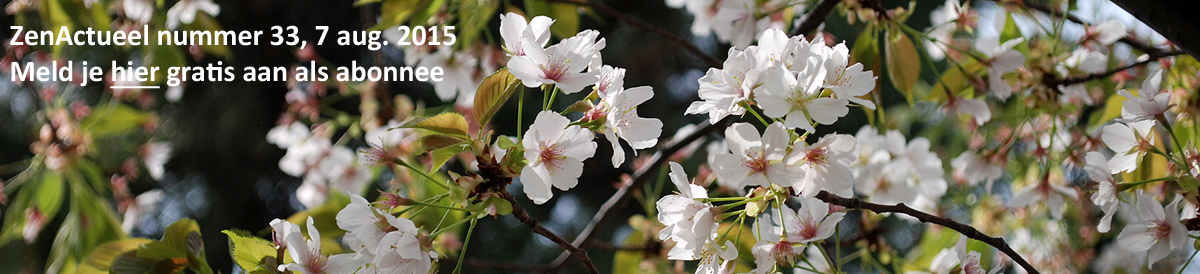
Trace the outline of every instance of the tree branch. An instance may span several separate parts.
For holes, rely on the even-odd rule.
[[[841,0],[821,0],[808,14],[799,26],[792,30],[789,36],[803,35],[807,35],[811,33],[825,21],[828,16]]]
[[[635,172],[634,178],[631,183],[624,184],[603,204],[584,230],[574,239],[573,244],[577,246],[589,241],[594,235],[595,229],[607,221],[608,213],[613,211],[622,209],[625,205],[624,201],[628,198],[629,190],[640,188],[642,184],[654,176],[659,168],[665,163],[670,156],[700,138],[711,133],[724,129],[730,124],[731,118],[727,118],[714,124],[705,125],[686,137],[675,142],[665,149],[659,151],[650,157],[650,164],[645,165]],[[553,263],[555,270],[560,269],[565,263],[569,254],[564,251]]]
[[[816,195],[816,198],[828,203],[841,206],[848,208],[855,208],[869,210],[878,213],[885,213],[885,212],[906,214],[916,218],[922,222],[935,224],[958,231],[965,236],[988,244],[998,249],[1007,255],[1014,261],[1025,269],[1027,273],[1037,274],[1039,273],[1036,269],[1017,253],[1001,238],[988,236],[971,226],[953,221],[949,219],[936,216],[916,210],[902,203],[895,205],[885,205],[872,203],[853,198],[844,198],[830,193],[826,191],[822,191]]]
[[[592,0],[546,0],[547,2],[566,3],[589,7],[604,13],[618,18],[632,25],[652,32],[678,45],[691,52],[712,67],[721,68],[723,64],[721,60],[709,54],[692,43],[673,33],[669,32],[631,16],[623,12],[605,4]]]
[[[598,271],[588,256],[586,251],[568,242],[543,226],[535,219],[530,216],[519,206],[519,202],[506,190],[502,189],[499,193],[502,197],[509,201],[512,205],[512,215],[524,224],[532,229],[536,233],[545,237],[557,244],[563,247],[568,251],[580,259],[592,274],[598,274]]]
[[[1113,69],[1105,72],[1086,75],[1087,76],[1066,78],[1060,82],[1061,85],[1066,86],[1082,83],[1094,80],[1107,78],[1122,71],[1137,67],[1142,66],[1165,57],[1187,54],[1185,51],[1176,51],[1158,52],[1149,54],[1149,58],[1145,60],[1118,68]]]

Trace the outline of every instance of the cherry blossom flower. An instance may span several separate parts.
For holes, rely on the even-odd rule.
[[[355,259],[355,254],[339,254],[330,256],[321,253],[321,241],[320,233],[314,225],[312,217],[308,217],[307,221],[308,241],[301,235],[299,227],[291,223],[283,224],[292,226],[289,233],[283,236],[288,246],[287,250],[295,262],[279,266],[279,271],[292,271],[304,274],[333,273],[352,273],[363,264]]]
[[[22,227],[22,236],[27,244],[33,244],[36,240],[39,234],[49,220],[48,218],[52,218],[55,216],[46,216],[44,212],[38,209],[37,205],[35,204],[25,209],[24,213],[25,221],[24,225]]]
[[[508,65],[511,73],[522,81],[525,86],[535,88],[545,84],[555,84],[566,94],[578,92],[588,85],[593,84],[598,74],[597,70],[584,71],[596,55],[597,44],[594,39],[598,36],[595,30],[585,30],[574,36],[563,40],[556,44],[544,49],[539,46],[532,36],[523,37],[524,56],[514,56],[509,60]]]
[[[432,258],[436,258],[436,253],[425,251],[419,238],[421,232],[409,221],[401,219],[401,226],[393,226],[396,230],[387,232],[378,242],[378,246],[374,253],[374,258],[370,267],[376,269],[366,272],[385,273],[418,274],[425,274],[430,272],[432,268]]]
[[[134,198],[134,203],[127,207],[123,215],[121,227],[127,233],[131,233],[141,220],[145,216],[149,213],[157,211],[157,206],[164,196],[164,195],[161,189],[154,189],[138,195]]]
[[[267,134],[266,139],[269,143],[275,144],[282,149],[287,149],[291,146],[307,139],[312,135],[308,126],[298,121],[295,121],[289,124],[278,125],[270,129]]]
[[[625,68],[614,67],[607,65],[605,65],[600,68],[600,72],[598,75],[598,80],[595,86],[597,91],[601,98],[605,98],[609,96],[609,94],[616,93],[624,90],[624,77],[626,72]]]
[[[940,7],[933,10],[930,14],[930,20],[931,28],[926,30],[929,37],[937,40],[937,42],[927,39],[923,42],[931,60],[940,60],[944,58],[945,54],[948,49],[946,43],[952,42],[955,26],[952,22],[958,20],[961,12],[967,10],[969,5],[969,1],[960,5],[958,0],[948,0]]]
[[[992,114],[989,105],[982,100],[978,99],[961,98],[956,96],[949,96],[947,101],[946,108],[947,112],[955,112],[969,115],[974,118],[975,125],[982,125],[991,120]]]
[[[942,160],[937,154],[930,150],[931,144],[928,139],[917,137],[912,140],[901,150],[894,152],[896,157],[884,170],[890,178],[896,178],[908,186],[918,189],[921,196],[937,198],[943,196],[948,187],[944,177],[945,171],[942,167]]]
[[[194,22],[197,11],[202,11],[212,16],[218,15],[221,8],[210,0],[181,0],[168,10],[167,16],[166,27],[169,29],[175,29],[181,24],[190,24]]]
[[[483,80],[471,76],[476,73],[476,67],[478,59],[469,54],[461,53],[456,53],[443,49],[432,54],[426,55],[419,61],[418,66],[427,67],[439,67],[443,68],[444,74],[442,81],[430,81],[433,85],[436,95],[443,101],[448,101],[457,97],[463,102],[468,101],[460,99],[469,97],[473,99],[475,91]]]
[[[778,214],[772,214],[774,222],[767,221],[766,215],[758,218],[754,224],[753,231],[758,240],[752,250],[752,253],[755,259],[756,267],[751,273],[772,273],[776,265],[781,262],[794,262],[796,255],[803,251],[804,246],[796,245],[791,242],[781,234],[784,228],[779,225],[780,222]],[[770,212],[782,212],[791,213],[790,210],[780,210],[774,207]]]
[[[711,235],[708,242],[705,244],[700,253],[700,260],[695,273],[700,274],[733,273],[733,267],[730,263],[738,258],[738,250],[732,241],[726,240],[724,247],[717,245],[715,240],[716,236],[715,230]]]
[[[723,69],[710,68],[704,76],[698,79],[699,85],[699,96],[703,101],[693,102],[684,113],[693,114],[708,113],[710,122],[714,124],[728,115],[742,115],[745,110],[737,104],[747,99],[756,86],[762,84],[761,75],[765,69],[759,65],[755,53],[756,49],[749,49],[742,51],[731,49],[729,53],[729,58],[724,62]]]
[[[657,144],[658,138],[662,131],[663,124],[659,119],[639,117],[637,111],[637,107],[654,96],[651,86],[640,86],[609,94],[598,107],[607,111],[607,116],[604,134],[613,147],[613,167],[619,167],[625,160],[624,151],[617,138],[624,139],[634,150],[636,156],[636,150],[650,148]]]
[[[152,19],[155,8],[151,2],[147,0],[122,0],[122,8],[125,15],[128,18],[139,23],[148,23]]]
[[[1137,169],[1137,164],[1141,159],[1153,146],[1154,133],[1153,128],[1155,121],[1151,120],[1147,120],[1127,124],[1117,123],[1108,125],[1102,128],[1102,139],[1106,145],[1116,153],[1113,158],[1109,159],[1108,163],[1110,171],[1114,174],[1122,172],[1132,172]]]
[[[1100,152],[1092,152],[1086,154],[1085,159],[1086,163],[1084,168],[1090,178],[1098,183],[1098,191],[1091,196],[1093,203],[1101,208],[1105,214],[1097,226],[1098,231],[1102,233],[1107,233],[1110,229],[1112,217],[1113,217],[1119,204],[1117,197],[1117,186],[1109,170],[1108,162]]]
[[[855,137],[844,134],[832,134],[823,137],[814,144],[809,145],[802,140],[797,140],[793,145],[793,150],[787,157],[785,161],[789,166],[799,166],[804,175],[798,184],[792,187],[804,197],[813,197],[819,192],[823,190],[845,197],[852,194],[854,176],[848,165],[857,159],[857,147]]]
[[[1117,245],[1125,248],[1133,252],[1139,252],[1149,250],[1148,257],[1148,265],[1152,271],[1154,263],[1164,258],[1173,250],[1184,248],[1188,245],[1187,228],[1180,222],[1178,204],[1180,200],[1178,195],[1174,201],[1164,208],[1159,202],[1149,195],[1139,192],[1138,197],[1133,209],[1132,219],[1117,237]]]
[[[789,136],[782,123],[776,122],[767,127],[766,131],[760,136],[756,128],[748,123],[736,123],[727,128],[725,134],[727,143],[732,154],[720,154],[715,157],[712,167],[718,176],[740,187],[751,186],[768,186],[772,183],[786,187],[791,186],[794,182],[789,168],[783,163],[786,153]]]
[[[301,203],[310,208],[318,206],[325,201],[330,191],[349,192],[358,192],[365,186],[371,175],[365,166],[357,163],[357,154],[348,148],[341,146],[332,146],[321,156],[315,166],[308,170],[301,185],[297,190],[297,198]]]
[[[147,172],[153,180],[162,180],[165,172],[165,165],[172,155],[172,149],[170,143],[166,142],[152,142],[143,146],[142,159]]]
[[[412,221],[402,218],[398,218],[389,213],[372,208],[367,200],[356,194],[350,194],[351,203],[337,213],[335,217],[338,227],[348,232],[343,238],[343,242],[353,250],[357,252],[373,255],[379,247],[381,241],[385,235],[391,231],[416,231],[417,229]]]
[[[1024,64],[1026,57],[1020,52],[1011,48],[1025,41],[1023,37],[1009,40],[1003,43],[999,43],[999,37],[993,37],[991,38],[981,38],[977,40],[975,45],[977,50],[984,53],[988,59],[985,63],[987,63],[987,70],[990,90],[1002,101],[1006,101],[1013,93],[1012,86],[1001,77],[1005,74],[1015,70]]]
[[[1160,93],[1160,85],[1162,78],[1162,70],[1159,70],[1149,77],[1144,82],[1136,97],[1124,89],[1117,92],[1128,99],[1123,103],[1122,114],[1124,121],[1131,122],[1154,119],[1159,115],[1162,115],[1170,106],[1170,102],[1171,92],[1166,92]]]
[[[782,67],[778,67],[768,70],[769,80],[764,84],[765,88],[756,101],[762,108],[765,115],[776,118],[784,118],[784,126],[791,128],[799,128],[809,132],[815,132],[812,122],[828,125],[832,124],[849,112],[847,99],[821,97],[823,88],[821,83],[824,79],[825,71],[821,64],[816,62],[809,62],[806,68],[797,76]]]
[[[700,186],[692,184],[681,166],[674,162],[669,162],[671,171],[669,175],[671,180],[679,191],[679,195],[668,195],[661,198],[656,202],[656,207],[659,212],[658,221],[666,226],[658,234],[659,239],[665,241],[669,239],[677,244],[668,252],[668,260],[694,260],[702,258],[705,244],[716,231],[717,227],[711,204],[697,200],[700,199],[708,199],[707,190]]]
[[[827,72],[825,75],[825,86],[834,92],[837,98],[849,100],[849,101],[863,106],[869,109],[875,109],[876,107],[873,102],[857,97],[865,95],[875,88],[875,84],[877,77],[870,71],[863,71],[863,66],[860,62],[848,66],[849,60],[849,52],[844,42],[831,48],[825,47],[821,47],[825,52],[819,53],[828,58],[823,64]]]
[[[795,200],[799,202],[801,208],[794,212],[787,210],[783,210],[779,220],[783,227],[786,233],[784,233],[789,241],[797,243],[808,243],[823,240],[833,236],[836,226],[845,216],[845,212],[839,212],[829,213],[829,204],[815,198],[803,197],[796,197]]]
[[[1037,201],[1044,201],[1054,219],[1061,219],[1065,209],[1064,207],[1066,203],[1064,198],[1078,199],[1078,193],[1073,189],[1063,186],[1051,183],[1047,180],[1042,180],[1027,187],[1014,194],[1008,205],[1011,208],[1018,208],[1027,206]]]
[[[536,117],[534,122],[526,133],[522,144],[525,148],[524,155],[529,162],[523,169],[520,177],[525,194],[537,204],[542,204],[552,198],[551,185],[565,191],[574,187],[583,171],[583,160],[593,156],[597,145],[591,140],[595,137],[591,132],[577,125],[569,125],[570,121],[565,117],[553,111],[543,111]]]
[[[758,18],[758,3],[752,0],[726,0],[720,2],[721,7],[713,18],[713,22],[712,27],[714,32],[719,40],[729,42],[735,49],[744,49],[750,45],[755,36],[761,29],[765,29],[769,22],[769,18]]]
[[[965,150],[962,154],[952,160],[951,164],[956,174],[963,176],[967,179],[967,183],[971,185],[976,185],[980,182],[984,182],[986,191],[990,192],[994,182],[1003,176],[1003,166],[990,161],[985,158]]]
[[[511,56],[525,56],[525,45],[526,37],[529,37],[536,47],[544,47],[548,42],[550,38],[549,26],[555,21],[545,16],[537,16],[527,22],[525,17],[514,13],[510,12],[501,16],[500,29],[500,33],[504,42],[504,46]]]
[[[415,130],[408,128],[400,128],[404,123],[394,120],[388,120],[386,124],[372,130],[368,130],[364,135],[366,143],[378,145],[385,148],[405,144],[409,144],[417,142],[420,137]]]
[[[1099,46],[1106,46],[1112,44],[1118,40],[1127,36],[1127,29],[1122,23],[1114,19],[1112,19],[1099,24],[1090,26],[1086,30],[1085,40],[1090,40],[1095,41],[1101,45]]]

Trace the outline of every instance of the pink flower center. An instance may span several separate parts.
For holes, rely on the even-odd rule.
[[[751,152],[747,155],[749,159],[745,160],[743,164],[746,167],[752,170],[751,174],[752,173],[765,172],[766,168],[767,170],[768,162],[764,153],[758,152]]]
[[[824,148],[817,149],[813,149],[806,152],[804,159],[808,164],[816,166],[825,166],[828,155],[828,150]]]
[[[795,253],[792,247],[792,243],[786,240],[782,240],[773,246],[770,251],[771,256],[775,259],[776,262],[792,262],[796,254]]]
[[[564,76],[568,73],[567,68],[567,64],[570,60],[564,60],[560,57],[555,59],[551,59],[547,64],[539,66],[543,72],[543,77],[546,79],[551,80],[555,82],[560,82]]]
[[[328,258],[326,255],[321,254],[319,248],[312,248],[309,253],[309,257],[305,262],[304,267],[309,270],[313,273],[324,273],[328,267],[326,263]],[[320,241],[320,239],[315,239],[316,241]]]
[[[551,146],[542,150],[539,155],[539,158],[541,162],[550,167],[558,168],[565,157],[561,156],[562,151],[555,146]]]
[[[1159,241],[1167,238],[1170,234],[1172,230],[1171,225],[1164,220],[1157,220],[1153,221],[1156,226],[1152,228],[1154,234],[1153,236],[1156,241]]]
[[[803,240],[811,240],[816,237],[818,232],[819,224],[818,220],[814,220],[811,216],[805,220],[801,222],[800,227],[800,231],[797,232]]]

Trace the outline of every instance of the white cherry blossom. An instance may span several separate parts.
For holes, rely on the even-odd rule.
[[[846,115],[849,111],[847,99],[822,97],[823,84],[825,71],[821,64],[814,62],[809,62],[806,69],[802,70],[799,75],[794,75],[788,70],[782,67],[776,67],[767,71],[769,78],[763,86],[766,87],[756,100],[763,110],[764,115],[776,118],[784,118],[784,126],[791,128],[799,128],[809,132],[815,132],[813,122],[827,125],[832,124],[839,118]]]
[[[1119,204],[1117,189],[1117,185],[1114,180],[1109,169],[1108,162],[1100,152],[1093,152],[1086,153],[1085,159],[1086,163],[1084,168],[1090,178],[1098,183],[1098,190],[1090,197],[1094,204],[1100,207],[1105,214],[1097,226],[1098,231],[1102,233],[1106,233],[1110,230],[1112,218],[1114,215]]]
[[[154,4],[147,0],[122,0],[122,9],[126,17],[136,22],[145,24],[150,22],[153,16],[155,9]]]
[[[356,259],[354,254],[348,254],[326,255],[321,253],[321,240],[320,233],[314,225],[312,217],[308,217],[307,222],[307,230],[310,238],[305,240],[296,224],[285,223],[280,225],[291,225],[290,232],[283,236],[288,246],[287,250],[294,262],[279,266],[279,271],[291,271],[306,274],[315,274],[328,273],[333,274],[352,273],[363,264]]]
[[[1185,248],[1189,243],[1187,235],[1187,228],[1180,222],[1178,204],[1180,200],[1178,195],[1175,201],[1164,208],[1158,201],[1149,195],[1138,192],[1138,197],[1133,209],[1132,219],[1117,237],[1117,245],[1125,248],[1133,252],[1149,251],[1148,256],[1148,265],[1152,271],[1154,263],[1166,257],[1173,250]]]
[[[1052,183],[1046,179],[1042,181],[1036,182],[1014,194],[1008,205],[1011,208],[1018,208],[1027,206],[1039,201],[1044,202],[1054,219],[1061,219],[1064,212],[1066,203],[1065,198],[1069,198],[1073,200],[1078,199],[1078,194],[1074,189]]]
[[[834,92],[837,98],[849,100],[851,102],[861,105],[869,109],[875,109],[876,107],[873,102],[857,97],[865,95],[874,89],[877,77],[870,71],[863,71],[863,66],[860,62],[849,66],[849,52],[844,42],[831,48],[821,46],[824,52],[818,53],[828,58],[823,64],[827,72],[825,75],[825,86]]]
[[[961,12],[967,10],[969,5],[969,1],[960,5],[958,0],[947,0],[944,4],[930,13],[930,21],[931,27],[926,30],[928,36],[937,40],[937,43],[927,39],[923,42],[930,58],[934,60],[940,60],[944,58],[945,54],[948,49],[945,43],[950,43],[953,38],[955,27],[954,21],[958,20]]]
[[[338,227],[347,232],[343,238],[343,242],[353,250],[364,254],[373,255],[378,248],[383,237],[390,231],[416,231],[417,229],[412,221],[402,218],[398,218],[389,213],[372,208],[369,202],[358,194],[350,194],[351,203],[336,214],[336,220]]]
[[[808,243],[823,240],[834,235],[836,226],[845,216],[845,212],[839,212],[829,213],[829,204],[815,198],[803,197],[796,197],[795,200],[799,202],[800,208],[794,212],[787,210],[783,210],[780,221],[785,230],[788,241],[799,243]]]
[[[1102,128],[1102,139],[1107,146],[1115,152],[1114,158],[1109,159],[1108,163],[1110,171],[1114,174],[1122,172],[1132,172],[1137,169],[1137,164],[1141,159],[1153,146],[1154,135],[1153,128],[1155,121],[1151,120],[1145,120],[1126,124],[1120,123],[1116,123],[1108,125]]]
[[[181,24],[191,24],[195,20],[197,12],[202,11],[212,16],[218,15],[221,8],[210,0],[181,0],[168,10],[167,16],[166,27],[169,29],[175,29]]]
[[[624,152],[617,138],[623,139],[633,148],[636,156],[636,150],[650,148],[657,144],[657,140],[661,134],[663,125],[660,119],[639,117],[637,111],[637,107],[654,96],[651,86],[640,86],[613,93],[603,100],[600,107],[604,108],[607,113],[606,124],[604,134],[613,147],[613,166],[618,167],[625,161]]]
[[[1170,101],[1171,93],[1167,92],[1160,92],[1160,84],[1162,80],[1162,70],[1159,70],[1149,77],[1144,81],[1136,97],[1124,89],[1117,92],[1128,99],[1123,103],[1122,114],[1124,121],[1130,122],[1146,120],[1151,120],[1158,116],[1163,114],[1170,106]]]
[[[298,121],[295,121],[289,124],[277,125],[269,130],[266,137],[267,142],[275,144],[282,149],[287,149],[291,146],[307,139],[312,135],[308,126]]]
[[[380,239],[371,267],[376,271],[365,271],[371,273],[427,274],[432,270],[432,258],[436,257],[434,252],[425,252],[419,239],[420,233],[415,227],[407,226],[401,227],[396,227],[397,230],[389,232]]]
[[[551,185],[565,191],[574,187],[583,171],[583,160],[593,157],[597,144],[591,140],[595,138],[592,132],[577,125],[569,125],[571,120],[553,111],[543,111],[535,118],[534,122],[524,136],[523,145],[525,149],[524,156],[530,162],[523,169],[520,177],[525,194],[537,204],[543,204],[553,196]]]
[[[521,80],[525,86],[535,88],[545,84],[554,84],[566,94],[575,93],[594,83],[599,71],[595,70],[584,71],[597,55],[597,42],[594,40],[597,36],[594,30],[585,30],[574,36],[563,40],[556,44],[544,49],[537,45],[534,37],[527,35],[523,39],[524,56],[513,56],[507,64],[512,74]]]
[[[1112,44],[1118,40],[1127,36],[1127,29],[1119,20],[1111,19],[1102,23],[1088,27],[1086,31],[1086,38],[1097,42],[1102,46],[1106,46]]]
[[[511,56],[525,56],[525,41],[528,36],[535,46],[541,48],[547,44],[550,38],[549,26],[555,21],[545,16],[537,16],[527,22],[525,17],[512,12],[501,15],[500,30],[500,34],[506,49]]]
[[[989,84],[989,88],[1001,101],[1005,101],[1012,95],[1013,91],[1011,85],[1002,78],[1004,74],[1011,72],[1022,66],[1027,58],[1022,53],[1012,48],[1018,44],[1024,42],[1024,38],[1018,38],[1005,41],[1003,44],[999,43],[999,37],[993,37],[989,38],[981,38],[977,40],[975,45],[977,50],[984,53],[988,59],[986,61]]]
[[[751,186],[768,186],[772,183],[787,187],[794,183],[792,172],[783,162],[786,155],[789,136],[782,123],[776,122],[767,127],[766,131],[760,136],[756,128],[748,123],[735,123],[725,130],[726,141],[732,154],[720,154],[715,157],[712,167],[718,176],[740,187]]]
[[[857,143],[854,137],[846,134],[832,134],[823,137],[814,144],[809,145],[802,140],[797,140],[793,145],[793,150],[787,157],[785,161],[789,166],[798,166],[804,175],[798,184],[794,186],[795,190],[805,197],[813,197],[819,192],[823,190],[845,197],[849,196],[852,192],[854,176],[848,165],[857,160]]]
[[[694,260],[703,258],[706,243],[717,229],[717,225],[712,209],[712,205],[706,202],[702,202],[696,199],[708,199],[707,190],[700,186],[691,183],[683,169],[678,163],[670,162],[670,178],[679,191],[679,195],[668,195],[661,198],[656,202],[659,222],[666,226],[658,234],[659,239],[665,241],[669,239],[675,242],[675,246],[668,252],[668,260]]]
[[[963,176],[967,179],[967,183],[971,185],[976,185],[981,182],[984,182],[986,191],[990,193],[993,183],[1003,176],[1003,166],[992,162],[985,157],[974,154],[968,151],[965,151],[957,157],[951,160],[951,164],[956,174]]]
[[[745,110],[737,104],[747,99],[756,86],[762,84],[762,74],[765,68],[759,65],[755,53],[756,49],[749,49],[745,51],[730,49],[728,59],[724,62],[723,69],[710,68],[705,75],[699,79],[699,96],[703,101],[692,102],[684,114],[693,114],[708,113],[710,122],[714,124],[729,115],[742,115]]]

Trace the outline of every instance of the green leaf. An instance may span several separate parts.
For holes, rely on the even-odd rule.
[[[452,136],[436,134],[434,135],[428,135],[422,138],[421,142],[424,148],[424,150],[429,151],[435,150],[451,146],[463,144],[465,141],[464,139]]]
[[[976,77],[974,71],[983,67],[979,63],[973,60],[968,60],[961,63],[960,66],[950,66],[942,74],[938,82],[932,84],[932,90],[927,98],[928,100],[940,102],[946,100],[947,87],[949,91],[957,96],[971,98],[967,92],[973,87],[970,81],[971,77]],[[969,70],[969,72],[964,72],[963,69]]]
[[[433,117],[422,119],[418,119],[407,123],[401,126],[403,128],[415,128],[428,130],[439,133],[464,137],[468,134],[469,127],[464,117],[460,114],[452,112],[446,112]]]
[[[150,115],[146,113],[121,103],[103,103],[94,107],[92,115],[85,118],[80,122],[82,128],[90,133],[93,138],[100,138],[118,134],[122,134],[134,129],[137,129],[149,119]]]
[[[446,0],[424,0],[417,9],[418,12],[412,14],[407,24],[413,26],[420,26],[428,24],[431,17],[435,16],[446,4]]]
[[[904,94],[910,105],[914,104],[913,97],[913,89],[919,77],[920,71],[920,56],[917,52],[912,41],[904,34],[895,28],[889,28],[887,35],[887,43],[885,43],[885,49],[887,57],[886,64],[889,78],[895,88]]]
[[[484,79],[479,87],[475,96],[474,107],[474,117],[479,125],[486,125],[499,109],[516,91],[523,90],[522,82],[511,74],[507,68],[503,68]]]
[[[368,30],[381,30],[402,24],[407,21],[409,17],[412,13],[422,1],[420,0],[387,0],[382,3],[380,8],[382,17],[379,23]]]
[[[1003,30],[1000,35],[1000,43],[1013,39],[1018,38],[1024,37],[1023,36],[1019,28],[1016,24],[1014,19],[1011,13],[1006,13],[1006,19]]]
[[[119,254],[112,262],[108,270],[113,274],[144,274],[154,271],[159,260],[140,258],[136,249]],[[179,263],[177,267],[181,270],[185,263]]]
[[[431,151],[432,161],[430,170],[439,170],[448,160],[452,158],[459,153],[469,150],[469,146],[461,145],[456,146],[449,146],[437,149]]]
[[[260,264],[265,257],[272,257],[276,255],[276,251],[273,244],[263,239],[251,236],[240,234],[230,230],[224,230],[221,232],[229,236],[230,253],[236,263],[243,269],[249,271],[257,270],[261,267]]]
[[[62,178],[58,173],[52,172],[43,172],[41,181],[37,186],[36,193],[34,197],[34,204],[47,221],[53,219],[62,205],[64,193],[64,183]]]
[[[1099,126],[1119,117],[1121,117],[1122,113],[1123,105],[1126,100],[1126,96],[1109,96],[1105,103],[1102,114],[1099,116],[1092,115],[1091,126]]]
[[[550,30],[553,35],[561,39],[570,37],[576,35],[579,30],[580,24],[580,16],[578,12],[578,6],[570,3],[552,3],[542,0],[530,0],[525,2],[526,11],[528,12],[527,17],[533,17],[541,15],[547,16],[554,19],[554,23],[550,26]]]
[[[153,240],[141,238],[131,238],[110,242],[92,251],[89,255],[85,257],[81,264],[76,270],[75,274],[107,274],[114,261],[119,255],[127,252],[136,250],[140,245],[151,242]]]
[[[878,32],[874,24],[869,24],[867,28],[860,34],[854,43],[851,57],[856,61],[862,63],[864,68],[873,68],[877,65],[880,55],[878,39]]]
[[[484,0],[480,1],[458,1],[461,6],[458,11],[458,36],[460,40],[456,45],[462,48],[472,45],[476,38],[483,32],[480,31],[486,31],[487,25],[496,13],[496,11],[499,7],[501,1],[495,0]]]
[[[145,244],[138,249],[138,256],[141,258],[159,260],[174,258],[186,258],[189,256],[188,245],[188,235],[193,232],[198,233],[200,232],[198,225],[194,220],[188,219],[181,219],[170,226],[165,230],[163,238],[160,240]]]

